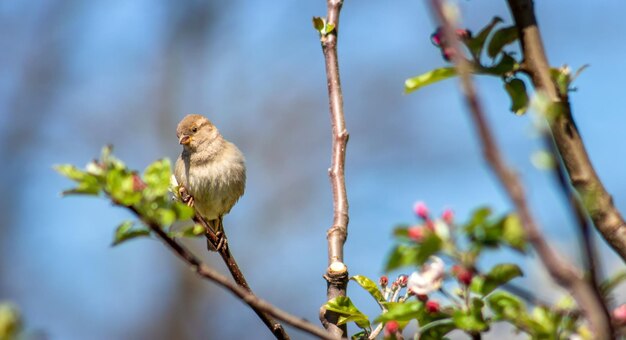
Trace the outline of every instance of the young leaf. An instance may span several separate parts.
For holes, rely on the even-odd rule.
[[[490,272],[486,276],[483,284],[481,288],[481,293],[483,296],[487,295],[497,288],[513,279],[517,277],[524,276],[521,270],[516,264],[499,264],[492,268]]]
[[[510,74],[515,71],[519,69],[519,64],[517,60],[507,53],[503,53],[502,56],[496,65],[482,69],[480,73],[499,76],[505,76]]]
[[[516,296],[510,293],[503,291],[497,291],[486,298],[487,304],[494,314],[495,320],[514,320],[520,317],[521,313],[525,313],[526,308],[523,302]]]
[[[524,251],[526,247],[526,237],[525,232],[517,215],[518,214],[511,214],[506,216],[503,222],[503,229],[502,236],[504,241],[511,247],[520,251]]]
[[[370,293],[371,296],[378,302],[384,302],[385,300],[378,286],[375,282],[368,278],[364,276],[360,275],[355,275],[349,279],[356,282],[363,288]]]
[[[412,301],[403,303],[395,302],[384,303],[387,309],[388,310],[376,318],[376,322],[386,322],[394,320],[397,321],[409,321],[413,319],[417,318],[420,313],[423,312],[424,306],[423,302],[419,301]]]
[[[313,23],[314,28],[320,33],[322,33],[322,29],[323,30],[325,25],[325,21],[323,18],[319,17],[313,17],[312,21]]]
[[[115,232],[114,239],[112,246],[116,246],[125,241],[138,237],[142,237],[150,235],[150,230],[144,227],[133,228],[135,222],[129,221],[125,221],[119,225]]]
[[[71,194],[77,194],[96,195],[100,192],[101,188],[100,184],[96,176],[81,170],[74,166],[67,164],[62,165],[58,165],[54,166],[55,170],[62,175],[76,182],[77,182],[77,187],[73,189],[67,190],[63,192],[64,195]]]
[[[429,85],[433,83],[447,79],[457,75],[457,70],[453,67],[447,67],[435,69],[415,77],[407,79],[405,82],[405,94],[407,94],[417,90],[422,87]]]
[[[481,300],[477,298],[473,298],[469,310],[455,310],[453,313],[453,320],[455,325],[459,328],[463,330],[471,333],[484,331],[489,328],[489,327],[484,318],[482,312],[482,308],[485,304]]]
[[[514,42],[518,39],[518,31],[516,26],[510,26],[498,30],[494,34],[489,44],[488,49],[488,55],[493,58],[502,51],[505,46]]]
[[[602,295],[606,297],[608,295],[619,285],[626,280],[626,270],[621,270],[615,274],[611,277],[604,281],[600,284],[600,292],[601,290]]]
[[[484,44],[487,38],[495,26],[500,23],[504,21],[499,17],[494,17],[490,23],[486,26],[473,38],[469,39],[467,45],[470,50],[472,54],[479,58],[482,53],[483,47],[484,49]]]
[[[145,190],[145,195],[150,198],[158,197],[166,195],[169,189],[171,173],[171,162],[166,158],[154,162],[147,167],[144,172],[143,179],[147,186]]]
[[[364,329],[368,329],[370,327],[370,323],[366,315],[359,311],[356,307],[352,302],[349,297],[339,296],[327,302],[324,306],[326,310],[332,311],[340,314],[339,325],[344,324],[348,322],[355,322],[357,326]]]
[[[517,115],[522,115],[527,111],[529,103],[529,98],[527,93],[525,84],[522,80],[517,78],[514,78],[510,80],[505,82],[505,88],[511,100],[511,106],[510,110]]]

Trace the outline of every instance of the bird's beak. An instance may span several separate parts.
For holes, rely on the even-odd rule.
[[[179,139],[179,144],[184,145],[188,145],[191,141],[191,137],[187,135],[182,135]]]

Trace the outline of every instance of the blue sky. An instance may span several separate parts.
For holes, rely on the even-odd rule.
[[[2,2],[0,43],[8,52],[0,64],[0,128],[4,137],[0,157],[8,169],[2,184],[5,193],[0,251],[0,300],[14,300],[22,309],[29,329],[41,330],[55,339],[107,339],[166,338],[174,326],[155,326],[154,319],[163,325],[175,315],[183,315],[181,338],[198,338],[213,334],[220,338],[271,338],[253,313],[229,294],[190,275],[184,265],[155,240],[137,240],[116,248],[109,247],[115,226],[130,215],[101,200],[77,197],[61,199],[58,193],[71,184],[50,170],[53,163],[86,164],[106,143],[115,143],[115,153],[132,167],[141,168],[161,157],[175,158],[180,151],[175,136],[175,125],[186,113],[200,113],[209,117],[246,154],[249,178],[246,194],[225,220],[231,246],[256,293],[281,307],[314,321],[325,297],[326,231],[332,220],[331,193],[326,171],[330,163],[330,130],[322,53],[310,17],[326,15],[325,1],[234,1],[224,4],[193,1],[184,5],[149,1],[59,1]],[[446,81],[409,95],[402,95],[404,79],[445,64],[428,39],[434,27],[424,1],[346,1],[341,17],[339,53],[347,126],[351,135],[347,150],[346,177],[351,219],[345,259],[351,273],[377,278],[392,242],[390,233],[395,224],[415,221],[410,208],[416,200],[426,201],[435,213],[451,206],[462,221],[474,208],[487,204],[502,213],[511,207],[483,161],[455,80]],[[620,210],[626,209],[626,183],[622,177],[626,156],[622,134],[626,121],[622,107],[626,29],[622,23],[626,4],[619,1],[537,2],[538,17],[552,65],[590,66],[576,81],[572,101],[577,122],[593,162]],[[517,117],[508,111],[509,101],[498,79],[476,78],[481,97],[505,155],[524,180],[533,209],[554,245],[576,262],[578,253],[572,220],[549,175],[531,166],[530,155],[540,148],[530,116]],[[465,25],[476,32],[496,14],[511,23],[504,1],[460,1]],[[519,262],[527,268],[526,282],[540,282],[546,278],[541,267],[507,252],[485,258],[485,266],[503,259]],[[377,307],[356,287],[349,286],[358,307],[374,316]],[[624,267],[601,241],[606,269]],[[220,270],[225,270],[217,258],[204,254],[201,240],[189,244]],[[554,295],[548,284],[542,294]]]

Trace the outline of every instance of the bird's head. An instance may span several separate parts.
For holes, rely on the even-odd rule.
[[[201,145],[214,140],[220,136],[219,132],[217,129],[208,119],[201,115],[195,114],[190,114],[183,118],[177,126],[177,136],[181,145],[187,150],[196,150]]]

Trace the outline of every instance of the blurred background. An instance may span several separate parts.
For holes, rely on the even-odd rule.
[[[153,240],[135,240],[116,248],[110,247],[115,226],[130,215],[100,199],[77,197],[61,199],[59,193],[72,184],[54,172],[51,165],[62,163],[87,164],[107,142],[115,145],[115,154],[138,170],[160,157],[176,158],[180,150],[175,134],[176,123],[187,113],[200,113],[209,117],[246,155],[249,176],[246,194],[225,219],[230,245],[255,292],[278,306],[317,323],[318,309],[325,301],[326,231],[332,220],[331,192],[327,172],[330,162],[330,129],[324,63],[317,32],[312,28],[311,17],[326,15],[325,1],[123,1],[34,0],[0,2],[0,164],[0,301],[12,301],[21,308],[28,330],[59,339],[271,339],[270,334],[250,309],[225,291],[199,279],[163,245]],[[449,80],[403,96],[403,80],[444,64],[437,49],[428,40],[435,28],[425,1],[393,1],[346,1],[341,16],[339,52],[347,126],[350,133],[346,163],[346,177],[350,208],[349,236],[345,250],[349,272],[377,279],[392,243],[391,232],[396,223],[413,223],[412,203],[423,199],[436,215],[449,206],[463,222],[474,208],[487,204],[504,214],[511,206],[484,164],[455,81]],[[552,65],[590,66],[574,84],[580,90],[572,95],[575,117],[595,166],[619,209],[626,212],[626,144],[622,137],[626,119],[623,106],[626,46],[625,3],[617,0],[596,1],[537,1],[537,14]],[[551,241],[572,261],[580,261],[574,222],[550,176],[532,165],[529,157],[540,148],[530,116],[517,117],[508,111],[509,101],[498,79],[477,78],[483,101],[508,161],[521,172],[534,210]],[[505,260],[523,264],[527,276],[516,283],[531,287],[545,299],[555,299],[559,294],[535,259],[502,251],[483,258],[483,267]],[[476,32],[497,14],[511,24],[505,1],[459,1],[466,26]],[[357,306],[369,315],[377,316],[378,308],[367,294],[351,284],[349,291]],[[624,267],[599,238],[605,273]],[[216,268],[226,272],[218,257],[205,252],[202,239],[186,242]],[[309,339],[307,335],[290,328],[293,339]]]

